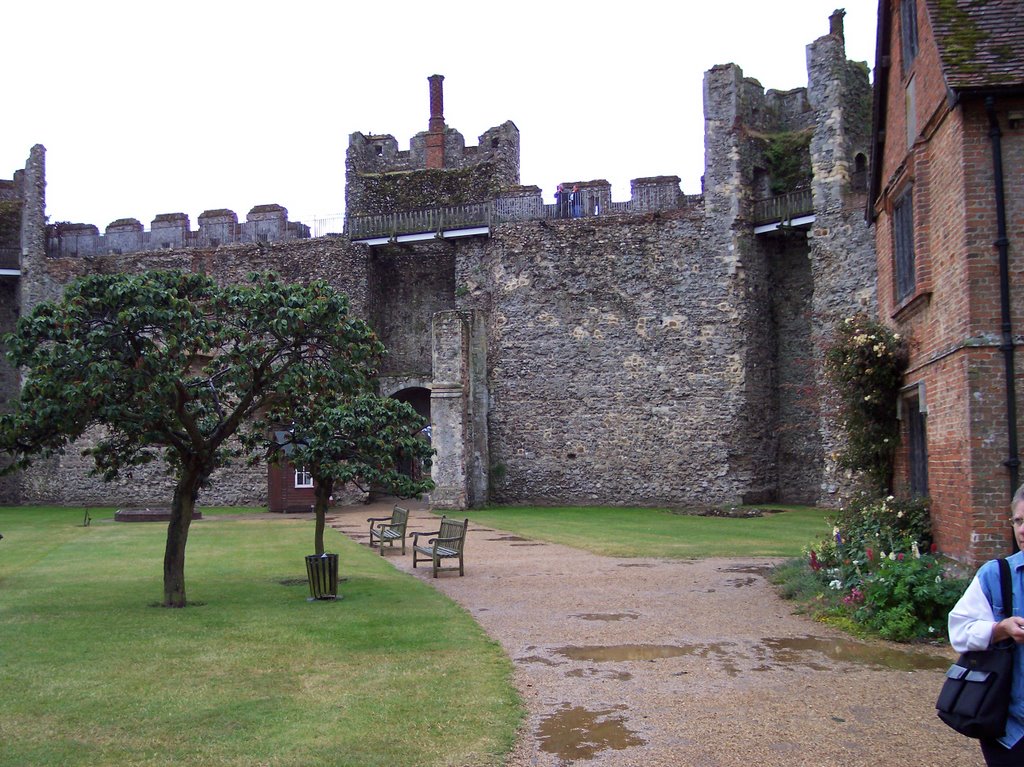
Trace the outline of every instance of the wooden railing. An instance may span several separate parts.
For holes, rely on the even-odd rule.
[[[756,201],[753,207],[753,223],[757,225],[776,222],[788,221],[800,216],[813,214],[813,202],[811,190],[801,190],[790,193]]]
[[[0,269],[15,270],[20,269],[20,249],[16,247],[0,247]]]
[[[347,234],[352,239],[364,239],[372,237],[393,237],[404,234],[411,234],[477,227],[490,226],[493,215],[492,203],[481,203],[450,206],[387,214],[349,217],[347,221]]]

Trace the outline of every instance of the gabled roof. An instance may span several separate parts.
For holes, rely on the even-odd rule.
[[[953,91],[986,90],[1024,86],[1024,2],[1020,0],[925,0],[942,65],[946,84]]]

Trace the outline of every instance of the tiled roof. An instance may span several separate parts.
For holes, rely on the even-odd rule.
[[[947,85],[956,90],[982,89],[1024,86],[1024,0],[926,0],[929,16],[941,57]]]

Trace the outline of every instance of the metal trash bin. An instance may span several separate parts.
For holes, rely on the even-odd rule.
[[[305,559],[311,596],[309,600],[330,600],[337,599],[338,571],[338,554],[325,553],[321,555],[307,555]]]

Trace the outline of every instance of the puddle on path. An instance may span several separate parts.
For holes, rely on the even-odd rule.
[[[560,665],[557,662],[539,655],[532,655],[514,659],[520,663],[534,663],[552,666]]]
[[[671,645],[649,644],[627,644],[610,646],[569,646],[558,648],[556,652],[572,660],[596,662],[635,661],[648,661],[696,654],[705,657],[709,652],[722,653],[724,645]]]
[[[566,677],[576,678],[593,677],[608,679],[616,681],[630,681],[634,676],[628,672],[618,671],[606,672],[591,668],[587,669],[573,669],[565,673]]]
[[[772,572],[773,568],[771,565],[757,565],[752,564],[748,565],[742,565],[731,567],[721,568],[719,571],[729,573],[741,573],[766,577]]]
[[[569,617],[592,621],[619,621],[625,619],[636,619],[640,616],[635,613],[588,613],[586,614],[574,614]]]
[[[817,671],[834,671],[836,662],[897,671],[944,670],[951,664],[949,659],[907,649],[885,647],[848,640],[813,637],[793,638],[766,638],[746,651],[735,643],[724,642],[720,643],[668,645],[658,644],[636,644],[601,646],[568,646],[555,649],[555,652],[571,660],[599,663],[609,662],[646,661],[687,656],[719,660],[723,671],[731,677],[742,672],[737,662],[746,659],[757,664],[750,669],[756,671],[770,671],[782,668],[802,667]]]
[[[599,752],[607,749],[622,750],[630,747],[644,745],[644,741],[625,726],[623,716],[613,713],[625,709],[622,705],[611,709],[595,711],[563,704],[561,709],[542,721],[538,730],[538,737],[541,749],[569,762],[593,758]]]
[[[511,543],[510,546],[542,546],[547,545],[543,543],[538,542],[534,543]]]
[[[762,639],[763,647],[769,651],[771,657],[767,659],[772,667],[785,666],[802,666],[817,670],[832,670],[829,666],[815,659],[815,655],[822,655],[830,661],[850,663],[900,671],[947,670],[952,660],[914,651],[866,644],[847,640],[833,640],[816,637],[800,637],[781,639]]]
[[[526,541],[530,539],[524,537],[513,535],[505,535],[494,538],[486,539],[492,541]]]

